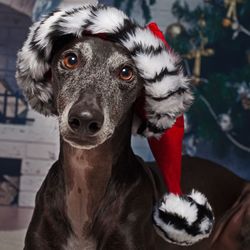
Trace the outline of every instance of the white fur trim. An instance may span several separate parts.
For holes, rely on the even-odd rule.
[[[89,26],[89,31],[90,29],[93,34],[104,33],[114,33],[118,31],[118,28],[121,28],[124,24],[124,20],[129,18],[123,13],[123,12],[115,8],[109,7],[111,8],[105,9],[99,9],[96,13],[92,20],[93,24]]]
[[[157,97],[163,97],[170,93],[170,92],[175,90],[180,87],[187,88],[188,84],[188,82],[186,78],[182,75],[177,75],[171,76],[167,75],[160,81],[158,81],[152,84],[153,83],[146,83],[145,87],[147,92],[148,93],[152,96]]]
[[[128,34],[128,39],[122,41],[122,43],[128,50],[132,50],[133,49],[135,45],[141,45],[142,47],[146,47],[153,46],[155,49],[160,46],[164,48],[165,45],[164,44],[160,39],[155,36],[154,35],[150,30],[145,28],[137,27],[135,30],[134,34]]]
[[[148,98],[147,101],[148,106],[157,113],[169,113],[171,116],[171,112],[175,117],[174,113],[175,114],[179,112],[184,110],[184,106],[183,102],[180,102],[180,98],[182,100],[183,97],[178,95],[174,95],[164,100],[162,100],[159,104],[159,101],[156,101],[152,99]]]
[[[170,72],[176,70],[175,61],[170,53],[165,50],[161,54],[155,55],[150,54],[152,55],[139,54],[135,57],[133,57],[141,73],[143,78],[154,78],[155,74],[159,74],[166,66]]]
[[[176,244],[185,246],[191,245],[205,238],[209,237],[211,232],[214,218],[211,208],[205,196],[197,191],[193,190],[191,194],[186,196],[180,196],[173,194],[168,194],[164,195],[163,199],[155,209],[153,217],[157,231],[161,237],[163,237],[167,241]],[[203,210],[199,210],[201,206]],[[180,225],[182,226],[180,229]]]
[[[91,16],[91,12],[90,9],[86,8],[86,9],[84,8],[75,13],[74,15],[70,16],[62,17],[60,20],[59,25],[60,31],[64,33],[65,34],[74,34],[78,37],[81,37],[83,29],[82,28],[83,25],[86,25],[87,21],[89,20]]]
[[[191,225],[196,219],[197,221],[197,207],[186,200],[183,199],[179,196],[172,193],[165,195],[161,204],[159,208],[159,210],[163,211],[165,213],[169,213],[178,214],[178,216],[179,216],[186,219],[189,225]]]
[[[201,205],[205,205],[207,203],[207,199],[204,194],[201,193],[196,191],[197,190],[192,190],[191,194],[187,196],[191,197],[195,202],[196,202]]]
[[[42,48],[46,48],[47,54],[46,52],[46,56],[49,56],[49,54],[52,48],[51,49],[51,44],[48,36],[46,35],[54,29],[52,28],[55,22],[58,21],[58,20],[64,12],[62,11],[57,11],[52,15],[47,18],[45,17],[39,23],[38,29],[34,38],[34,42],[35,42]],[[44,21],[45,20],[47,21]]]
[[[157,216],[159,212],[156,212],[155,215],[155,220],[158,226],[160,227],[171,236],[171,239],[167,238],[163,233],[163,232],[158,229],[157,232],[164,240],[170,243],[175,244],[182,246],[189,246],[194,244],[203,239],[208,237],[209,236],[199,235],[194,236],[187,234],[185,230],[180,230],[176,229],[170,224],[166,224],[160,219]]]

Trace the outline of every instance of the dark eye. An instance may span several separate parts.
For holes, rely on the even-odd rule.
[[[134,72],[132,68],[133,67],[127,66],[123,66],[125,67],[122,67],[119,73],[119,78],[122,80],[126,81],[130,81],[134,79]]]
[[[64,67],[66,67],[68,69],[75,69],[78,65],[78,59],[76,54],[72,53],[69,53],[65,55],[63,59],[63,63]]]

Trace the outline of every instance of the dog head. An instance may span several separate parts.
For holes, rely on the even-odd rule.
[[[160,136],[165,130],[173,125],[176,119],[191,105],[192,99],[189,82],[183,74],[179,57],[165,46],[164,42],[146,27],[139,26],[122,12],[114,8],[101,5],[87,5],[71,10],[58,10],[45,17],[31,27],[29,35],[23,47],[18,53],[17,72],[17,80],[20,84],[31,106],[37,111],[46,115],[59,115],[60,129],[65,139],[81,147],[92,147],[106,140],[112,133],[123,117],[130,109],[143,88],[145,99],[144,107],[146,119],[142,133],[146,136]]]
[[[95,37],[86,37],[81,39],[76,39],[65,46],[53,56],[51,67],[51,84],[53,96],[53,107],[59,118],[59,125],[61,134],[65,140],[69,142],[72,146],[78,147],[89,148],[94,147],[102,143],[112,135],[115,129],[126,117],[128,112],[135,101],[143,86],[142,80],[134,63],[128,51],[121,45]]]

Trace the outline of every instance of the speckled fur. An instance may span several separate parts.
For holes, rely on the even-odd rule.
[[[94,37],[90,37],[79,40],[77,39],[55,55],[52,62],[52,74],[51,85],[53,92],[53,98],[56,105],[56,110],[59,117],[59,122],[60,132],[64,139],[76,147],[90,148],[98,145],[102,143],[112,135],[120,120],[123,114],[127,113],[136,99],[142,88],[143,83],[130,56],[127,52],[121,45],[106,41]],[[80,99],[84,99],[84,101],[89,107],[95,100],[101,108],[104,115],[104,123],[101,130],[96,136],[95,143],[87,145],[76,145],[73,141],[69,139],[71,132],[67,122],[69,109]],[[62,67],[62,57],[69,52],[77,53],[80,63],[76,70],[69,70]],[[128,64],[133,67],[135,76],[133,82],[126,82],[119,79],[118,72],[122,66]]]

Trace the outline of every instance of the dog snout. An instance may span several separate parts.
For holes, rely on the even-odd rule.
[[[96,109],[80,109],[78,104],[74,107],[72,107],[69,113],[68,118],[68,122],[69,126],[74,133],[79,134],[79,136],[92,136],[96,134],[101,130],[104,120],[104,116],[102,112],[100,110]]]

